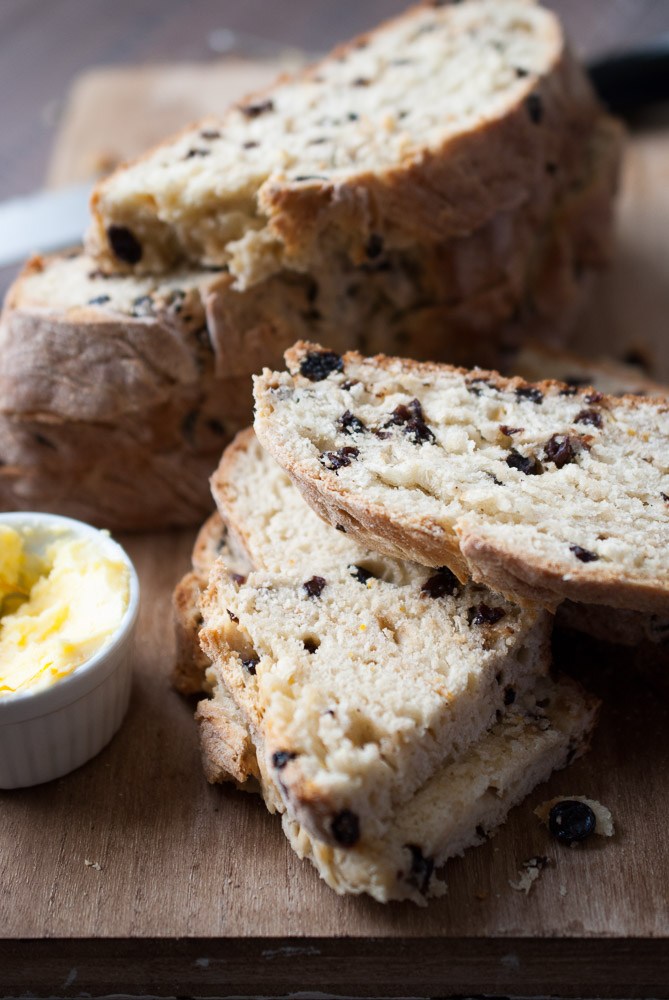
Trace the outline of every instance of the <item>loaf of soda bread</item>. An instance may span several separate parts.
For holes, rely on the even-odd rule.
[[[339,894],[368,894],[381,903],[408,899],[419,905],[446,892],[443,863],[493,835],[511,810],[554,771],[570,763],[587,749],[598,712],[598,703],[572,681],[540,679],[518,702],[507,708],[496,723],[457,760],[445,762],[403,806],[399,807],[385,835],[369,842],[347,847],[333,847],[312,836],[285,807],[272,782],[264,779],[254,766],[249,734],[219,674],[214,668],[210,672],[213,697],[199,702],[197,714],[205,775],[210,782],[234,781],[240,788],[261,792],[270,812],[281,812],[284,831],[297,856],[309,859],[325,882]]]
[[[74,516],[114,530],[144,530],[200,523],[212,506],[206,480],[226,443],[250,419],[250,378],[218,376],[206,319],[206,298],[217,276],[187,272],[173,274],[168,280],[104,278],[80,251],[69,255],[33,259],[10,291],[0,320],[0,509],[40,509]]]
[[[212,696],[201,701],[196,712],[205,775],[210,782],[232,781],[241,789],[261,792],[270,811],[282,813],[284,830],[297,855],[310,859],[323,879],[339,893],[368,893],[379,901],[410,899],[419,904],[446,891],[439,870],[445,861],[492,834],[511,808],[556,768],[563,766],[586,749],[597,712],[597,704],[572,683],[536,679],[524,693],[520,688],[498,713],[491,729],[460,754],[445,760],[433,775],[396,811],[382,834],[335,846],[315,837],[286,805],[281,775],[268,757],[263,727],[250,726],[227,687],[227,671],[218,663],[199,682]],[[201,530],[193,554],[194,573],[201,579],[216,557],[228,563],[228,572],[239,581],[240,549],[269,565],[283,564],[293,570],[316,559],[319,571],[337,575],[343,560],[355,558],[358,578],[371,571],[370,554],[344,538],[342,547],[337,547],[337,534],[316,519],[281,472],[261,452],[251,434],[245,433],[230,447],[211,483],[221,509],[230,515],[235,528],[229,528],[217,514]],[[338,830],[350,841],[356,825],[352,816],[339,817]],[[248,657],[244,669],[253,676],[260,666]],[[377,558],[373,567],[377,571],[393,562]],[[329,533],[335,539],[334,550],[324,543]]]
[[[122,530],[201,522],[209,502],[205,479],[231,435],[251,420],[250,376],[260,361],[275,368],[296,337],[320,338],[340,349],[407,351],[419,358],[497,365],[501,347],[521,341],[531,332],[558,339],[566,332],[588,288],[587,276],[607,261],[611,244],[611,206],[619,156],[619,129],[610,119],[601,118],[584,146],[580,166],[556,203],[533,199],[511,212],[500,212],[472,236],[399,250],[377,249],[375,255],[356,265],[343,254],[302,274],[284,269],[243,293],[226,270],[178,269],[162,278],[106,275],[81,251],[31,260],[8,294],[0,325],[0,508],[50,509]]]
[[[266,751],[259,767],[273,778],[292,814],[317,837],[334,844],[371,838],[384,828],[394,808],[417,788],[448,755],[460,753],[548,667],[548,620],[541,612],[522,610],[475,584],[461,586],[450,572],[433,570],[376,555],[319,520],[249,431],[240,435],[224,454],[213,489],[231,539],[247,553],[254,568],[246,577],[232,577],[222,561],[214,564],[201,605],[204,623],[199,635],[203,648],[222,673],[228,689],[248,721],[255,743],[260,738]],[[342,817],[355,816],[355,830],[341,830]],[[411,684],[406,684],[406,659],[411,660]]]
[[[499,213],[514,210],[546,188],[556,197],[581,154],[583,143],[601,112],[584,72],[567,50],[560,23],[551,12],[526,0],[472,0],[463,4],[424,3],[344,46],[294,79],[285,78],[217,118],[189,128],[100,182],[93,195],[89,249],[104,270],[155,273],[185,262],[229,267],[239,289],[251,286],[283,268],[306,270],[340,252],[359,264],[385,251],[468,235]]]

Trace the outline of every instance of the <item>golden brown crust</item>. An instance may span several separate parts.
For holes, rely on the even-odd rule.
[[[229,781],[242,785],[250,778],[259,779],[260,775],[256,758],[255,749],[248,730],[240,723],[231,718],[225,706],[212,699],[204,699],[198,703],[194,718],[198,725],[203,769],[208,782],[213,783]]]
[[[522,204],[539,184],[560,187],[561,180],[546,176],[546,163],[560,163],[560,175],[569,173],[580,155],[582,139],[602,110],[584,73],[565,46],[559,21],[546,11],[543,31],[549,56],[541,77],[529,76],[514,105],[493,117],[483,118],[461,134],[447,138],[440,147],[423,150],[398,166],[378,171],[360,171],[342,183],[267,181],[259,191],[258,206],[269,218],[271,231],[283,241],[287,258],[310,256],[325,230],[338,232],[353,260],[364,257],[364,247],[372,234],[382,237],[390,247],[420,241],[437,241],[470,233],[501,211],[512,211]],[[103,267],[120,274],[134,268],[117,260],[110,249],[100,205],[116,174],[99,183],[90,199],[94,223],[88,246]],[[305,81],[317,75],[324,64],[341,59],[391,24],[410,20],[425,9],[420,4],[368,33],[335,49],[328,57],[296,77]],[[525,101],[531,96],[543,109],[541,127],[532,119]],[[175,140],[176,135],[116,172],[144,161]],[[169,226],[165,225],[165,247],[175,240]],[[172,263],[185,253],[185,248],[174,245]],[[276,84],[254,96],[263,99],[272,95]],[[225,128],[225,116],[217,125]]]
[[[206,480],[228,439],[251,418],[249,379],[216,377],[213,354],[204,327],[204,311],[195,291],[184,300],[188,306],[178,316],[159,311],[155,316],[139,317],[83,305],[70,309],[35,305],[24,292],[25,278],[42,271],[47,261],[33,257],[10,291],[0,325],[0,509],[39,509],[75,516],[113,530],[149,530],[200,523],[212,507]]]
[[[624,573],[599,567],[597,576],[565,575],[562,569],[529,552],[520,552],[502,543],[489,530],[463,522],[452,529],[418,516],[401,521],[392,517],[385,505],[349,492],[344,483],[324,469],[315,471],[294,458],[290,450],[277,440],[265,418],[262,395],[256,395],[257,411],[255,430],[261,442],[287,471],[308,503],[328,522],[342,525],[363,543],[385,553],[430,566],[447,565],[462,581],[469,577],[520,603],[539,603],[552,612],[566,597],[581,602],[666,615],[669,611],[669,586],[660,580],[649,582],[630,572]],[[495,388],[512,391],[533,386],[543,394],[569,388],[553,379],[531,384],[518,377],[506,378],[496,372],[477,369],[473,372],[460,368],[378,355],[366,360],[357,352],[349,352],[343,356],[344,369],[367,360],[377,368],[391,370],[396,377],[408,373],[419,378],[447,372],[484,379]],[[627,395],[620,397],[603,397],[600,405],[610,409],[656,407],[661,414],[669,411],[666,399]],[[321,345],[299,342],[285,354],[286,366],[300,385],[300,359],[308,352],[323,350]],[[271,385],[272,372],[263,373],[264,386]]]
[[[170,678],[173,687],[183,695],[201,694],[206,687],[205,676],[211,661],[200,647],[198,636],[203,621],[199,608],[199,598],[205,582],[196,572],[190,572],[181,579],[174,590],[172,600],[176,650],[175,655],[175,662]]]

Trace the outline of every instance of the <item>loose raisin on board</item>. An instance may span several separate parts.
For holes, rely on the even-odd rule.
[[[315,576],[303,583],[303,588],[309,598],[316,598],[320,597],[326,585],[326,580],[319,576]]]
[[[561,842],[569,845],[583,841],[589,837],[595,832],[596,824],[596,817],[594,812],[588,804],[577,800],[562,800],[552,807],[549,814],[548,825],[550,833]]]
[[[360,826],[358,816],[350,810],[345,809],[338,812],[333,818],[331,824],[331,829],[332,835],[335,841],[342,846],[349,847],[354,846],[360,838]]]
[[[132,231],[127,227],[114,224],[108,227],[107,232],[107,236],[112,250],[115,256],[121,261],[132,265],[137,263],[141,260],[143,252],[141,244]]]
[[[323,380],[328,377],[332,372],[343,371],[343,360],[341,356],[332,351],[313,351],[308,353],[301,359],[300,366],[300,373],[305,377],[314,382]]]
[[[586,563],[597,561],[600,557],[591,551],[584,548],[578,545],[570,545],[570,550],[581,562]]]
[[[435,599],[456,594],[459,589],[460,585],[459,581],[453,572],[446,567],[441,567],[434,575],[428,578],[421,588],[421,592],[426,594]]]

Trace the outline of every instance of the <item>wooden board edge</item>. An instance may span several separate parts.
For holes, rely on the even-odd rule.
[[[76,997],[118,994],[165,996],[279,996],[299,990],[361,997],[487,995],[625,998],[669,998],[669,942],[665,939],[562,938],[549,939],[415,938],[402,941],[345,937],[335,939],[290,937],[247,940],[233,938],[173,940],[165,938],[12,940],[0,941],[0,983],[5,995]]]

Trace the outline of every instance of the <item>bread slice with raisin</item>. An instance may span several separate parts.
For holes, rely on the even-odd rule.
[[[601,118],[581,153],[581,163],[554,204],[533,199],[512,212],[499,213],[472,236],[431,245],[381,251],[357,265],[341,253],[304,273],[282,270],[244,292],[235,289],[230,273],[181,268],[160,279],[103,274],[92,259],[78,251],[30,261],[7,295],[0,331],[0,507],[50,509],[122,530],[199,522],[209,504],[205,480],[230,435],[251,420],[250,377],[260,357],[265,365],[279,366],[283,352],[297,337],[320,337],[341,349],[410,351],[415,357],[498,364],[500,347],[540,328],[543,336],[560,337],[568,327],[588,287],[582,277],[607,262],[611,243],[611,206],[620,148],[619,128],[610,119]]]
[[[377,550],[432,566],[448,566],[461,581],[471,578],[517,600],[539,601],[553,609],[564,599],[666,615],[669,610],[669,580],[663,558],[669,541],[669,407],[666,400],[609,396],[556,382],[529,383],[483,370],[466,370],[387,357],[365,358],[354,352],[342,356],[313,344],[299,343],[286,354],[288,372],[265,372],[255,380],[256,433],[321,516]]]
[[[540,679],[518,702],[508,708],[497,722],[457,760],[446,761],[396,813],[384,836],[349,848],[332,847],[313,837],[286,808],[271,779],[264,779],[249,753],[250,736],[218,670],[212,668],[209,675],[214,697],[199,702],[197,716],[205,775],[211,783],[233,781],[243,790],[260,791],[270,812],[281,812],[284,832],[298,857],[309,859],[325,882],[339,894],[368,894],[381,903],[408,899],[420,905],[446,892],[444,863],[493,835],[512,809],[555,770],[564,767],[587,750],[598,713],[598,702],[572,681]]]
[[[574,353],[549,347],[538,342],[526,344],[507,360],[505,371],[529,381],[558,380],[570,386],[588,387],[611,396],[629,395],[663,397],[669,396],[669,388],[645,375],[638,367],[606,358],[588,359]],[[603,606],[581,604],[566,600],[557,609],[556,622],[559,626],[588,634],[599,640],[632,647],[648,641],[656,646],[669,641],[669,617],[622,609],[613,610]]]
[[[164,280],[104,277],[81,252],[32,259],[8,294],[0,325],[0,509],[39,509],[68,514],[115,530],[146,530],[199,523],[212,508],[206,481],[226,442],[250,419],[249,377],[219,377],[206,319],[206,301],[217,275],[182,271]]]
[[[89,248],[102,267],[111,271],[160,272],[182,262],[228,266],[239,288],[249,287],[286,266],[298,270],[311,267],[320,255],[340,250],[356,263],[375,257],[378,252],[463,236],[486,224],[496,213],[513,210],[543,189],[557,193],[579,157],[583,142],[601,111],[585,75],[567,50],[560,23],[551,12],[526,0],[472,0],[461,5],[423,4],[342,47],[295,79],[283,78],[273,87],[229,110],[223,117],[186,130],[101,182],[94,191]]]
[[[460,585],[452,574],[378,556],[327,525],[307,507],[288,478],[259,446],[251,432],[244,432],[226,452],[214,481],[214,494],[232,539],[245,550],[254,568],[242,582],[231,577],[222,561],[216,562],[200,604],[204,622],[199,636],[204,650],[222,674],[227,687],[248,722],[255,743],[265,748],[259,765],[267,780],[274,781],[291,813],[318,839],[347,847],[381,833],[399,803],[406,800],[448,756],[463,752],[548,666],[548,622],[543,613],[514,606],[475,584]]]

